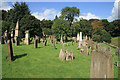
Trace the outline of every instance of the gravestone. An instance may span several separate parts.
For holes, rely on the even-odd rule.
[[[66,59],[66,54],[64,50],[65,49],[62,49],[60,50],[59,59],[64,60]]]
[[[120,67],[120,61],[117,61],[117,66]]]
[[[115,55],[118,56],[119,56],[120,52],[119,53],[120,49],[119,48],[115,48]]]
[[[79,48],[81,48],[82,42],[82,32],[80,32],[79,43]]]
[[[100,50],[102,49],[98,50],[94,49],[91,54],[91,59],[90,74],[90,78],[114,78],[114,56],[107,51],[102,50],[104,51]]]
[[[73,52],[69,50],[68,49],[64,51],[64,49],[62,49],[60,50],[59,59],[63,61],[64,60],[73,60]]]
[[[88,47],[92,46],[91,45],[91,40],[89,36]]]
[[[44,41],[44,46],[46,46],[47,42],[47,40]]]
[[[73,45],[73,40],[71,40],[71,45]]]
[[[13,53],[12,44],[11,40],[9,40],[7,41],[8,53],[8,60],[10,61],[14,60]]]
[[[80,37],[78,32],[77,37],[77,41],[79,41],[79,37]]]
[[[61,37],[60,42],[63,43],[64,43],[63,40],[63,36],[61,34]]]
[[[86,40],[88,40],[87,34],[86,36]]]
[[[28,30],[26,31],[25,32],[25,37],[24,44],[25,44],[29,45],[30,43],[30,39],[29,30]]]
[[[18,44],[19,44],[19,41],[16,41],[21,39],[19,39],[20,37],[19,26],[19,22],[17,20],[15,31],[15,43]]]
[[[66,60],[73,60],[73,52],[68,49],[66,51]]]
[[[20,41],[19,37],[16,36],[15,40],[16,38],[15,42],[16,40],[15,44],[16,46],[20,45],[20,43],[19,39]]]
[[[67,46],[69,46],[69,43],[67,43]]]
[[[88,51],[88,47],[86,46],[82,46],[82,47],[79,51],[80,53],[85,55],[89,55]]]
[[[37,48],[37,39],[35,39],[34,42],[34,48]]]
[[[7,43],[8,38],[8,34],[7,29],[4,33],[4,42]]]

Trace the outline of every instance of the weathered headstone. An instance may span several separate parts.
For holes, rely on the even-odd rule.
[[[81,48],[82,42],[82,32],[80,32],[79,43],[79,48]]]
[[[120,61],[117,61],[117,66],[120,67]]]
[[[77,37],[77,41],[79,41],[79,37],[80,37],[78,32]]]
[[[107,51],[105,51],[105,52],[100,49],[101,50],[98,50],[94,49],[91,54],[91,61],[90,74],[90,78],[114,78],[114,56]]]
[[[37,39],[35,39],[34,42],[34,48],[37,48]]]
[[[60,50],[59,59],[64,60],[73,60],[73,52],[69,50],[68,49],[64,51],[64,49],[62,49]]]
[[[71,40],[71,45],[73,45],[73,40]]]
[[[19,37],[16,36],[15,40],[16,38],[15,42],[16,40],[15,44],[16,46],[20,45],[20,43],[19,39],[20,41]]]
[[[68,49],[66,51],[66,60],[73,60],[73,52]]]
[[[46,46],[47,42],[47,40],[44,41],[44,46]]]
[[[66,54],[64,50],[65,49],[62,49],[60,50],[59,59],[64,60],[66,59]]]
[[[115,48],[115,55],[118,56],[120,55],[120,51],[119,53],[120,49],[119,48]]]
[[[18,38],[20,38],[19,25],[18,21],[17,20],[15,31],[15,43],[18,44],[19,44],[19,41],[16,40],[21,40]]]
[[[26,31],[25,32],[25,37],[24,44],[25,44],[29,45],[30,43],[30,39],[29,30],[28,30]]]
[[[12,44],[11,40],[9,40],[7,41],[8,53],[8,57],[9,61],[12,61],[14,59],[13,54]]]
[[[89,55],[88,51],[88,47],[86,46],[82,46],[82,47],[79,51],[80,53],[85,55]]]
[[[86,40],[88,40],[87,34],[86,36]]]
[[[63,43],[64,43],[63,40],[63,36],[61,34],[61,37],[60,42]]]

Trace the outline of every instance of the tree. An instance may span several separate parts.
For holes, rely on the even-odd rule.
[[[91,22],[91,26],[92,25],[94,30],[97,30],[95,29],[99,28],[103,30],[104,28],[102,21],[98,20],[100,21],[97,20],[93,20],[95,21]]]
[[[85,35],[90,36],[92,36],[92,32],[93,32],[92,26],[89,21],[85,19],[81,19],[79,22],[80,26],[80,30],[83,34],[85,37]]]
[[[30,15],[25,15],[20,21],[20,30],[23,34],[26,30],[29,30],[30,34],[30,36],[33,36],[34,38],[35,35],[40,36],[42,35],[42,29],[40,25],[40,20],[36,19],[34,16]]]
[[[111,41],[111,37],[110,33],[104,30],[102,30],[99,28],[97,28],[93,33],[92,39],[94,40],[92,41],[103,42],[104,41],[110,43]]]
[[[79,17],[80,12],[78,8],[74,7],[66,7],[64,8],[63,8],[61,13],[63,18],[68,21],[70,22],[70,25],[73,21],[75,16]]]
[[[60,38],[61,35],[66,36],[69,34],[70,29],[69,25],[70,26],[69,22],[65,20],[61,19],[58,19],[54,21],[52,26],[52,30],[53,36],[54,34],[57,38],[61,39]]]

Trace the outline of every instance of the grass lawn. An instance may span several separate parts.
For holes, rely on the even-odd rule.
[[[120,37],[113,37],[111,40],[111,44],[116,46],[120,47]]]
[[[55,50],[53,46],[49,44],[46,45],[48,46],[44,46],[42,42],[38,44],[38,48],[35,49],[33,43],[29,45],[26,45],[22,43],[21,44],[20,46],[15,46],[15,44],[13,44],[13,53],[17,58],[16,60],[12,62],[8,62],[6,59],[6,58],[8,55],[7,44],[3,44],[2,47],[2,77],[5,78],[89,78],[90,76],[90,55],[88,56],[84,55],[79,53],[79,50],[76,50],[77,43],[72,44],[74,45],[67,46],[66,44],[65,48],[68,49],[70,49],[72,51],[75,58],[73,61],[63,61],[59,60],[58,55],[59,57],[60,48],[61,50],[62,46],[59,41],[58,44],[56,44],[57,49]],[[115,56],[115,49],[112,48],[112,53],[114,56],[114,77],[117,78],[118,76],[118,69],[116,65],[117,63],[118,58],[119,57]],[[107,46],[107,45],[100,43],[103,46]],[[89,51],[90,53],[90,50]]]

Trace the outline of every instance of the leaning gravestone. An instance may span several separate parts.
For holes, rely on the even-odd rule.
[[[90,78],[114,78],[114,56],[107,51],[102,50],[104,51],[102,51],[100,48],[100,50],[94,49],[93,51],[92,49],[91,57],[91,61],[90,74]]]
[[[29,30],[28,30],[26,31],[25,32],[25,37],[24,44],[25,44],[29,45],[30,43],[30,39]]]
[[[34,42],[34,48],[37,48],[37,39],[35,39]]]
[[[66,52],[66,60],[73,60],[73,52],[67,49]]]
[[[88,51],[88,47],[86,46],[82,46],[82,47],[79,51],[80,53],[85,55],[89,55]]]
[[[62,49],[60,50],[59,59],[63,61],[64,60],[73,60],[73,52],[69,50],[68,49],[64,51],[64,49]]]
[[[120,61],[117,61],[117,66],[120,67]]]
[[[62,49],[60,50],[59,59],[64,60],[66,59],[66,54],[64,50]]]
[[[12,44],[11,40],[9,40],[7,41],[8,53],[8,57],[9,61],[10,61],[14,60],[13,53]]]

